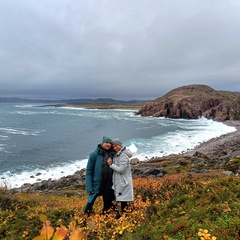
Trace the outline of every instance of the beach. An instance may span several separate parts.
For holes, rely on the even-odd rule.
[[[230,120],[223,122],[224,124],[235,127],[237,130],[234,132],[228,133],[216,138],[214,138],[208,141],[203,143],[196,147],[195,148],[195,149],[187,153],[188,154],[193,154],[197,151],[202,151],[200,152],[208,154],[206,153],[214,152],[219,150],[223,150],[227,148],[235,148],[239,150],[240,150],[240,121],[233,121]]]
[[[186,173],[204,173],[212,171],[219,171],[225,174],[239,176],[240,174],[240,121],[225,121],[224,124],[235,127],[236,131],[230,133],[224,134],[219,137],[213,138],[208,141],[202,143],[197,146],[193,149],[183,153],[179,154],[171,154],[167,156],[150,158],[150,160],[144,162],[138,161],[134,159],[132,167],[133,176],[136,177],[162,177],[167,174]]]

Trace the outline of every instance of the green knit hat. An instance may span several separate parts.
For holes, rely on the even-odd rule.
[[[111,138],[107,136],[103,136],[102,143],[102,144],[107,142],[112,143],[112,139]]]

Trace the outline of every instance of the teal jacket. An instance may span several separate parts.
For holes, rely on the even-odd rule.
[[[91,192],[94,194],[88,195],[88,202],[92,202],[91,201],[96,195],[99,191],[101,186],[102,180],[103,169],[105,158],[105,150],[101,147],[100,143],[95,150],[91,153],[90,153],[86,169],[86,190],[87,192]],[[109,157],[113,158],[113,156],[115,152],[113,150],[109,150],[108,153]],[[111,178],[109,182],[112,184],[112,175],[113,171],[110,167],[109,169],[110,177]]]

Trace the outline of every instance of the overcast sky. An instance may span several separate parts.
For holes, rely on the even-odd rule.
[[[240,0],[235,0],[0,0],[0,97],[17,97],[51,99],[88,98],[108,97],[127,100],[136,99],[154,99],[163,95],[173,89],[184,85],[195,84],[205,84],[217,90],[240,91]]]

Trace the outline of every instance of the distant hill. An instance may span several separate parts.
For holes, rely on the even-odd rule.
[[[4,97],[0,97],[0,102],[13,103],[55,103],[55,102],[59,103],[65,101],[63,100],[43,100],[39,99],[41,100],[31,99],[20,98],[14,97],[10,98]]]
[[[163,96],[147,103],[137,112],[138,115],[145,116],[164,117],[173,118],[196,119],[202,116],[207,118],[221,121],[230,120],[240,120],[240,92],[221,91],[217,91],[206,85],[193,84],[177,88],[169,92]]]
[[[70,99],[52,100],[42,100],[30,99],[18,98],[14,97],[12,98],[0,97],[0,102],[15,103],[44,103],[48,104],[53,103],[51,104],[58,103],[64,104],[71,103],[76,103],[74,104],[81,103],[100,103],[102,102],[107,103],[105,102],[112,103],[117,103],[122,104],[120,103],[127,104],[144,103],[149,101],[134,100],[130,100],[126,101],[122,100],[117,100],[110,98],[106,98],[88,99]]]

